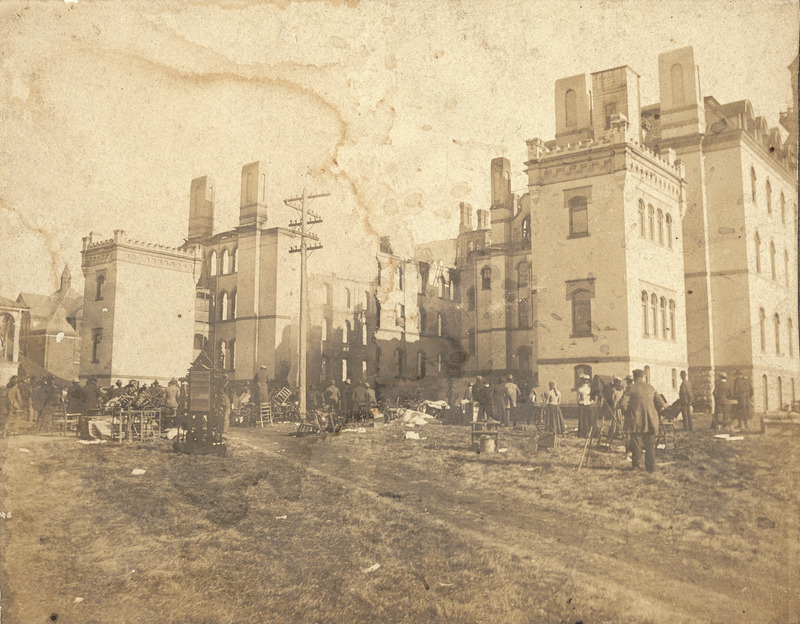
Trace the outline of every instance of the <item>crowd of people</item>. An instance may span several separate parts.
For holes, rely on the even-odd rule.
[[[52,430],[54,418],[67,414],[82,417],[101,414],[105,408],[116,405],[136,409],[162,408],[165,414],[175,415],[186,402],[186,383],[173,378],[165,388],[156,380],[149,385],[137,380],[131,380],[126,384],[119,380],[111,387],[100,387],[95,378],[89,378],[83,386],[77,378],[69,385],[56,383],[54,377],[28,377],[24,375],[14,375],[6,386],[9,412],[8,417],[18,422],[33,424],[38,432]]]

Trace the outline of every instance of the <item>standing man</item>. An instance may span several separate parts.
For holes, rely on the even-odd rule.
[[[581,439],[589,437],[592,428],[591,417],[592,403],[590,382],[590,378],[586,375],[580,375],[580,384],[576,391],[577,395],[577,401],[579,409],[578,420],[578,435]]]
[[[508,423],[509,415],[513,421],[513,424],[516,425],[517,415],[517,404],[520,394],[520,389],[514,381],[513,376],[509,374],[505,387],[505,406],[507,414],[508,414],[506,418]]]
[[[632,458],[633,468],[637,469],[641,467],[641,457],[643,450],[645,454],[645,466],[647,471],[652,473],[655,469],[655,438],[659,431],[659,412],[664,409],[665,404],[653,386],[644,381],[644,370],[638,369],[633,371],[633,383],[621,400],[621,408],[628,413],[631,435]]]
[[[693,431],[692,417],[693,415],[693,389],[691,383],[688,379],[687,371],[681,371],[680,376],[682,380],[679,391],[679,403],[681,411],[683,423],[683,430]]]
[[[726,374],[721,372],[713,393],[714,403],[714,415],[712,423],[712,430],[720,427],[726,429],[730,427],[730,408],[728,402],[731,397]]]
[[[621,378],[614,376],[612,379],[612,389],[610,401],[610,407],[612,411],[612,415],[610,427],[608,433],[607,442],[610,451],[612,443],[616,436],[623,431],[623,416],[621,404],[623,396],[625,395]]]
[[[484,382],[482,377],[478,376],[472,390],[472,399],[478,403],[478,411],[477,420],[492,420],[492,414],[491,399],[488,386]]]
[[[325,404],[327,408],[329,408],[331,412],[336,413],[338,412],[340,397],[340,393],[338,388],[333,381],[330,381],[324,393]]]
[[[736,410],[738,428],[749,429],[749,421],[752,407],[753,387],[749,380],[740,371],[736,371],[736,377],[733,388],[733,396],[738,402]]]
[[[505,397],[505,386],[502,377],[498,377],[495,382],[491,384],[490,391],[490,397],[492,404],[492,408],[495,415],[495,419],[502,421],[503,426],[508,426],[509,422],[508,417],[508,411],[506,410]]]

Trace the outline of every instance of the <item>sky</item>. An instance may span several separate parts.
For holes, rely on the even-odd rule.
[[[722,102],[747,98],[772,127],[792,100],[787,67],[797,53],[798,3],[773,0],[612,0],[591,3],[573,0],[460,1],[256,2],[234,0],[166,2],[57,1],[0,4],[0,295],[13,298],[21,291],[46,293],[55,290],[65,262],[70,265],[75,287],[81,289],[80,240],[92,230],[105,239],[119,228],[135,239],[177,246],[186,238],[190,182],[195,176],[212,175],[216,185],[216,232],[237,225],[241,166],[260,159],[268,167],[271,225],[285,225],[281,199],[308,191],[331,193],[313,205],[326,221],[316,229],[326,247],[312,256],[311,269],[345,275],[365,270],[379,235],[390,235],[396,251],[410,256],[416,243],[456,236],[459,201],[488,208],[490,159],[503,155],[512,161],[514,191],[525,192],[525,139],[554,135],[553,84],[557,78],[628,64],[641,75],[642,104],[658,102],[657,57],[660,52],[691,44],[700,70],[702,91]]]

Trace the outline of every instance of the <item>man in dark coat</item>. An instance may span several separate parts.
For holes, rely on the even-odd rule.
[[[631,435],[632,458],[633,468],[637,469],[641,467],[641,453],[645,451],[645,467],[648,472],[653,472],[655,468],[655,438],[659,431],[659,412],[667,406],[655,389],[644,380],[644,371],[638,369],[633,371],[633,383],[621,399],[621,407],[627,414]]]
[[[369,397],[365,387],[360,383],[357,382],[352,392],[353,413],[356,420],[361,420],[365,419],[369,413]]]
[[[67,397],[67,413],[72,414],[83,414],[84,406],[85,402],[84,397],[84,390],[81,386],[79,380],[75,379],[68,390]]]
[[[482,377],[478,376],[472,390],[472,395],[473,399],[478,405],[478,411],[477,420],[492,420],[493,413],[491,397],[489,388],[484,382]]]
[[[712,422],[712,430],[719,427],[726,428],[730,427],[730,407],[728,402],[731,398],[731,391],[727,381],[727,374],[721,373],[713,392],[714,404],[714,416]]]
[[[682,417],[684,430],[692,431],[693,427],[692,423],[693,409],[692,405],[694,400],[692,385],[687,376],[686,371],[681,371],[680,375],[682,382],[679,391],[679,401]]]

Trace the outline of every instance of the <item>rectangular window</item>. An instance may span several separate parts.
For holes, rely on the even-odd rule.
[[[103,332],[102,328],[96,328],[92,330],[92,363],[99,363],[99,350],[102,339]]]
[[[572,299],[573,336],[579,337],[592,335],[591,322],[591,295],[586,291],[581,290],[574,293]]]
[[[606,130],[610,129],[611,121],[612,117],[617,114],[617,102],[612,102],[605,105],[605,128]]]

